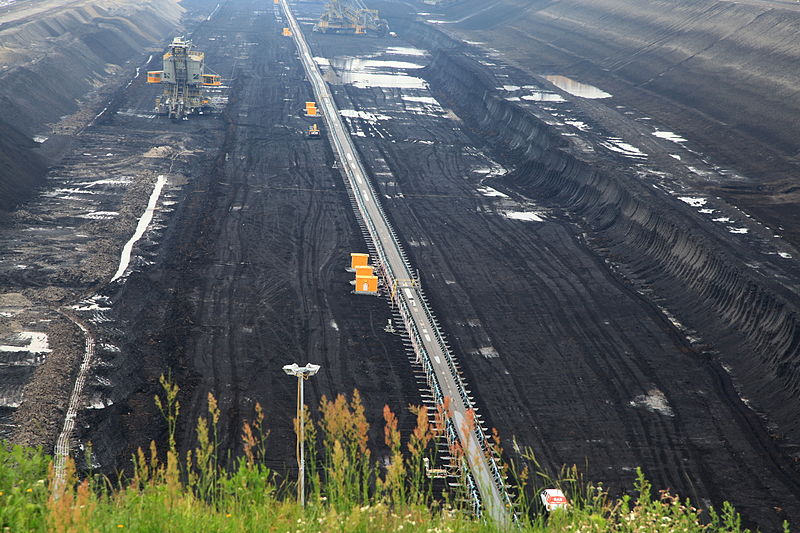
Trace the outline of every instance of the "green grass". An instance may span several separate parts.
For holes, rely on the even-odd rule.
[[[0,443],[0,528],[4,531],[102,532],[126,530],[149,532],[172,531],[322,532],[492,532],[504,530],[472,516],[458,491],[438,495],[425,472],[424,458],[433,459],[433,445],[447,411],[439,410],[432,425],[424,408],[414,408],[418,425],[406,439],[397,430],[397,419],[387,406],[384,411],[384,443],[390,451],[390,465],[380,465],[374,460],[367,438],[368,425],[357,391],[349,400],[342,396],[320,403],[320,421],[307,423],[307,506],[301,509],[296,502],[296,485],[282,481],[263,464],[266,457],[264,415],[258,406],[253,421],[244,425],[242,432],[244,456],[223,468],[217,444],[219,413],[215,399],[209,395],[208,415],[197,422],[197,448],[179,456],[173,436],[180,410],[176,386],[163,379],[164,394],[156,403],[166,418],[170,435],[167,449],[159,451],[154,443],[134,456],[135,469],[131,477],[114,483],[91,473],[78,479],[73,461],[67,461],[67,484],[54,494],[52,460],[40,450]],[[688,502],[665,492],[654,495],[650,484],[639,471],[635,488],[636,497],[610,498],[602,489],[582,480],[576,467],[563,469],[557,480],[512,464],[505,467],[513,481],[520,532],[719,532],[744,533],[738,513],[726,503],[719,512],[709,509],[701,523],[699,511]],[[570,509],[545,517],[535,498],[527,498],[544,486],[560,486],[571,499]],[[530,464],[536,469],[535,459],[529,455]]]

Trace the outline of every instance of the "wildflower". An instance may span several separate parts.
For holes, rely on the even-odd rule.
[[[125,527],[124,524],[117,524],[117,528],[123,528]]]
[[[2,491],[0,491],[0,496],[3,496],[4,494],[4,492]]]
[[[225,518],[230,518],[232,516],[231,513],[227,513],[225,516],[227,517]]]
[[[27,490],[25,491],[29,493],[33,491],[33,489],[32,488],[27,488],[29,489],[25,489]]]

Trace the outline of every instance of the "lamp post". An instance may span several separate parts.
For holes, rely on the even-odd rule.
[[[320,365],[308,363],[305,367],[301,367],[295,363],[283,366],[283,371],[288,375],[298,377],[297,410],[297,414],[299,425],[297,439],[297,458],[299,470],[298,491],[298,501],[302,507],[305,505],[304,484],[304,472],[305,468],[304,453],[304,394],[303,381],[309,377],[314,375],[320,370]]]

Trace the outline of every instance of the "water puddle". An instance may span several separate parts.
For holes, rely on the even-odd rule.
[[[542,217],[542,213],[523,211],[525,212],[513,211],[506,211],[501,214],[508,219],[523,221],[532,222],[544,222],[544,218]]]
[[[396,46],[396,47],[388,47],[385,53],[391,55],[416,56],[423,56],[427,55],[427,51],[412,47],[402,47]]]
[[[488,186],[482,186],[477,189],[480,194],[487,197],[509,198],[508,196],[500,191]]]
[[[134,244],[143,236],[153,217],[159,197],[166,182],[166,176],[159,175],[149,200],[147,207],[139,220],[134,234],[131,238],[125,245],[121,254],[120,263],[117,271],[110,281],[113,282],[122,277],[129,265]]]
[[[565,102],[566,100],[560,95],[555,93],[544,91],[535,91],[530,94],[524,95],[521,98],[528,101],[547,102]]]
[[[439,106],[439,102],[433,97],[427,96],[414,96],[402,94],[401,99],[405,101],[425,104]]]
[[[330,61],[330,72],[334,77],[333,83],[352,85],[359,88],[369,88],[374,87],[410,89],[421,89],[427,86],[426,82],[421,78],[409,75],[405,70],[414,70],[421,69],[424,65],[408,61],[369,59],[350,57],[337,57]]]
[[[703,207],[707,202],[707,198],[697,197],[679,197],[678,199],[683,202],[693,207]]]
[[[392,118],[386,115],[385,115],[368,112],[359,110],[349,109],[341,109],[339,112],[342,117],[349,118],[359,118],[364,120],[372,124],[374,124],[381,120],[388,120]]]
[[[609,138],[608,141],[604,141],[599,144],[609,150],[619,153],[628,157],[637,158],[639,159],[647,157],[647,154],[630,144],[625,142],[618,138]]]
[[[573,120],[565,120],[565,124],[572,126],[577,129],[584,132],[589,131],[589,126],[585,123],[581,121]]]
[[[15,334],[14,342],[20,343],[20,345],[0,345],[0,352],[26,352],[36,354],[46,353],[50,352],[48,341],[48,337],[46,333],[29,331],[23,331]]]
[[[545,78],[559,88],[575,96],[590,99],[599,99],[608,98],[613,95],[589,84],[582,83],[562,75],[547,75]]]
[[[682,143],[687,141],[686,139],[672,132],[668,131],[661,131],[657,130],[652,134],[659,138],[665,139],[677,143]]]

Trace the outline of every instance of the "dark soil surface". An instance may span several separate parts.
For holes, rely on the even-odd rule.
[[[542,34],[575,23],[546,9],[569,10],[572,2],[458,2],[428,17],[462,22],[425,25],[403,4],[386,5],[399,39],[310,34],[321,2],[299,2],[296,9],[393,225],[419,274],[486,421],[499,429],[510,457],[529,447],[552,475],[563,463],[585,465],[587,478],[602,482],[615,493],[628,489],[640,465],[656,487],[673,489],[704,507],[728,500],[765,531],[776,530],[784,518],[800,524],[798,333],[800,270],[793,222],[778,209],[762,219],[758,204],[792,205],[791,193],[777,185],[791,179],[790,145],[778,142],[786,125],[775,119],[771,138],[751,134],[759,105],[748,98],[739,126],[721,130],[707,126],[731,120],[716,114],[708,92],[660,94],[658,79],[679,73],[678,66],[640,86],[618,72],[605,84],[601,36],[622,45],[587,22],[569,38]],[[62,165],[51,171],[53,191],[21,210],[4,238],[0,275],[9,288],[0,312],[13,313],[15,331],[49,319],[52,352],[25,395],[58,415],[64,404],[40,387],[58,361],[75,361],[79,339],[56,307],[69,304],[93,328],[99,347],[79,419],[79,441],[92,441],[98,463],[108,472],[129,466],[130,452],[154,439],[165,442],[165,427],[153,403],[160,375],[169,372],[182,388],[181,448],[190,447],[209,392],[220,400],[222,444],[236,452],[242,422],[252,417],[256,401],[266,410],[273,467],[292,468],[295,382],[280,370],[287,363],[319,362],[323,371],[306,383],[307,402],[314,407],[322,396],[360,390],[378,441],[383,404],[399,412],[422,398],[401,337],[383,330],[392,313],[384,299],[351,295],[348,252],[367,249],[327,141],[306,139],[303,102],[313,99],[291,39],[279,36],[283,24],[272,5],[248,0],[222,4],[193,0],[193,41],[227,85],[216,96],[223,112],[175,124],[148,114],[155,91],[139,78],[114,94],[109,110],[79,136]],[[134,251],[131,274],[109,285],[122,244],[131,233],[157,174],[170,176],[154,222]],[[567,74],[614,94],[601,101],[575,97],[546,82],[539,74]],[[623,0],[594,3],[588,20],[607,8],[610,33],[644,24],[618,13]],[[52,439],[40,417],[31,417],[25,439]],[[86,185],[104,174],[134,183],[121,192],[112,184]],[[77,224],[78,214],[88,210],[118,215]],[[744,154],[766,144],[770,150],[760,165]],[[732,86],[719,96],[730,103],[746,97]],[[451,38],[453,34],[486,43],[469,47]],[[76,214],[71,197],[90,197]],[[687,139],[676,141],[654,135],[665,130]],[[515,47],[506,29],[527,45]],[[43,216],[56,205],[59,217]]]
[[[243,421],[253,418],[256,401],[264,407],[270,432],[270,457],[281,468],[291,464],[294,453],[292,422],[296,383],[282,372],[283,364],[313,362],[322,365],[322,371],[305,385],[308,405],[317,406],[321,397],[360,390],[370,420],[379,422],[384,404],[403,414],[407,405],[421,403],[414,375],[400,337],[383,331],[392,313],[384,300],[350,294],[349,252],[366,250],[341,178],[332,167],[334,158],[326,141],[305,139],[310,122],[300,115],[305,101],[313,99],[291,41],[280,36],[281,26],[269,4],[242,2],[221,7],[213,21],[195,32],[194,39],[231,85],[221,142],[206,146],[205,165],[188,180],[179,210],[160,241],[155,264],[140,274],[132,274],[122,290],[113,296],[117,324],[123,324],[122,347],[126,362],[115,361],[103,374],[110,380],[109,394],[115,404],[86,418],[89,427],[82,437],[104,444],[95,448],[104,467],[125,467],[131,451],[152,437],[164,441],[163,424],[153,404],[159,375],[170,370],[183,389],[181,444],[192,445],[195,420],[206,412],[209,392],[218,397],[223,414],[221,432],[225,447],[236,450]],[[375,426],[376,441],[383,429]]]

